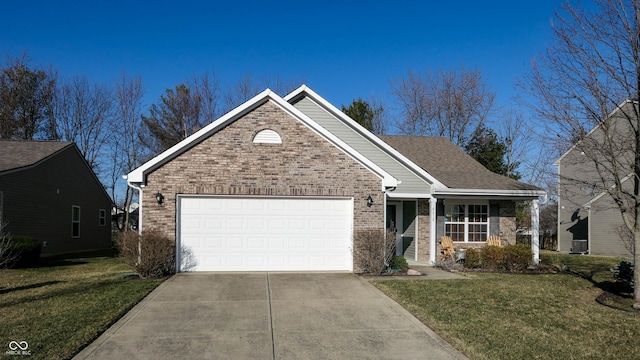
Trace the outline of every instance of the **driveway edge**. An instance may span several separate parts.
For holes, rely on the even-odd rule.
[[[452,359],[461,360],[470,360],[465,355],[442,338],[430,328],[402,306],[379,289],[366,279],[356,275],[359,279],[375,289],[389,305],[396,308],[410,321],[418,328],[425,332],[432,339],[445,351],[452,355]]]
[[[109,340],[110,337],[130,321],[152,300],[153,300],[166,284],[173,279],[177,275],[173,275],[164,281],[153,290],[132,308],[128,311],[119,319],[115,323],[110,326],[101,334],[71,359],[78,360],[85,359],[89,356],[104,343]]]

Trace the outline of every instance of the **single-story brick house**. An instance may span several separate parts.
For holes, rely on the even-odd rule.
[[[125,176],[129,184],[140,191],[140,230],[157,229],[176,239],[179,270],[214,271],[362,270],[358,255],[366,245],[358,234],[370,230],[395,229],[396,252],[412,260],[436,263],[438,237],[451,235],[459,246],[483,245],[489,235],[498,235],[510,243],[515,243],[515,200],[531,200],[536,214],[538,197],[546,195],[541,189],[490,172],[446,139],[430,137],[375,136],[306,86],[302,86],[283,98],[268,89]],[[537,237],[534,235],[534,257],[537,262]],[[193,266],[185,268],[187,253]]]
[[[112,244],[111,237],[111,199],[78,148],[73,142],[0,140],[0,223],[4,224],[3,232],[15,235],[29,236],[41,242],[43,256],[110,248]]]

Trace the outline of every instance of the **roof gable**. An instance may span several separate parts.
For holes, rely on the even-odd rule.
[[[621,112],[624,114],[625,111],[624,108],[628,108],[634,105],[637,107],[639,103],[637,100],[633,100],[627,99],[618,106],[606,117],[605,122],[611,119],[614,119],[617,113]],[[573,151],[579,148],[580,142],[573,145],[552,164],[558,167],[562,160],[566,157]],[[602,127],[603,123],[601,122],[590,130],[585,136],[585,138],[590,137],[595,133]],[[632,111],[632,109],[626,111]]]
[[[433,187],[445,187],[440,181],[424,170],[415,164],[408,158],[387,144],[361,125],[305,85],[301,86],[283,98],[290,103],[294,103],[305,97],[312,100],[333,116],[341,121],[355,132],[362,136],[375,146],[424,179]]]
[[[73,144],[70,142],[44,141],[27,141],[5,140],[0,140],[0,173],[11,170],[15,171],[32,166],[50,157],[67,147]]]
[[[325,129],[320,126],[314,121],[270,90],[267,89],[256,96],[170,148],[126,175],[126,179],[130,184],[137,183],[144,183],[146,175],[214,134],[229,124],[241,118],[246,114],[268,101],[273,103],[291,116],[296,119],[366,167],[382,179],[384,187],[393,187],[397,185],[397,180],[377,165],[356,151],[350,146]]]

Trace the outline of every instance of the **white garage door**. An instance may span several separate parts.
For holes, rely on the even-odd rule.
[[[352,235],[353,203],[351,198],[299,198],[179,196],[178,227],[179,271],[291,271],[352,270]]]

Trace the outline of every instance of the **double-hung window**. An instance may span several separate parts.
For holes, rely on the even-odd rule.
[[[72,206],[72,217],[71,221],[72,225],[72,238],[76,238],[80,237],[80,206]]]
[[[489,229],[489,208],[488,204],[481,204],[447,203],[445,206],[445,235],[451,237],[453,241],[460,242],[482,242],[487,240]]]
[[[99,226],[105,226],[106,224],[106,210],[104,209],[99,209]]]

